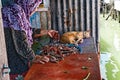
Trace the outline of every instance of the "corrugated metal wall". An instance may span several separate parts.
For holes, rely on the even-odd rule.
[[[98,22],[99,18],[99,0],[50,0],[50,4],[51,16],[51,26],[48,27],[48,29],[53,29],[58,30],[61,34],[68,31],[82,31],[89,30],[91,31],[91,35],[93,36],[97,43],[99,40],[99,20]]]

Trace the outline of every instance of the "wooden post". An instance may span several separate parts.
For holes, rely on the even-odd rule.
[[[5,41],[4,32],[2,20],[1,11],[2,5],[1,4],[1,0],[0,1],[0,80],[9,80],[9,74],[5,74],[5,75],[4,77],[2,73],[3,71],[3,65],[7,65],[8,67],[7,55]]]
[[[37,11],[40,12],[40,17],[41,29],[51,29],[51,19],[50,10],[47,8],[38,8]]]
[[[41,11],[40,14],[40,19],[41,29],[47,29],[47,17],[45,16],[47,16],[46,13],[47,12]]]

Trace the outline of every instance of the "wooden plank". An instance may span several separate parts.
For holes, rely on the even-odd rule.
[[[69,56],[65,57],[65,59],[57,63],[53,63],[49,62],[45,64],[33,64],[31,68],[28,72],[24,80],[83,80],[89,72],[91,74],[88,79],[89,80],[101,80],[100,70],[98,56],[96,53],[86,53],[84,54],[73,54]]]
[[[48,11],[48,8],[39,8],[36,10],[42,12],[40,11],[44,12],[42,11]]]
[[[7,55],[5,41],[4,32],[3,27],[2,18],[1,11],[2,5],[1,4],[1,0],[0,1],[0,80],[9,80],[9,74],[7,74],[3,77],[2,73],[3,65],[4,64],[8,66]]]

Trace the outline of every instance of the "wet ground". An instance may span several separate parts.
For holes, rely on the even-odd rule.
[[[108,20],[105,20],[101,14],[100,17],[100,43],[101,59],[101,69],[102,77],[106,80],[120,80],[120,23],[118,23],[118,20],[115,20],[110,17]]]

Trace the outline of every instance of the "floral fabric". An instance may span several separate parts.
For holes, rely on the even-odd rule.
[[[32,31],[31,26],[29,20],[30,15],[35,9],[35,7],[37,7],[41,1],[42,0],[16,0],[15,2],[17,3],[13,3],[7,6],[4,6],[2,9],[3,26],[4,26],[5,37],[7,50],[8,63],[11,70],[10,75],[22,74],[23,73],[27,71],[28,71],[29,67],[28,64],[35,56],[31,48],[32,42],[33,42],[32,37]]]
[[[32,42],[33,42],[32,37],[32,31],[31,26],[29,20],[30,15],[40,3],[42,1],[40,0],[15,0],[16,3],[10,5],[2,8],[2,12],[3,22],[4,27],[12,27],[16,30],[21,30],[25,31],[25,32],[27,36],[29,46],[31,46]]]
[[[14,0],[15,2],[16,3],[21,6],[24,11],[26,15],[27,19],[29,19],[31,14],[32,14],[33,10],[34,12],[37,6],[38,8],[38,5],[43,1],[41,0]]]

